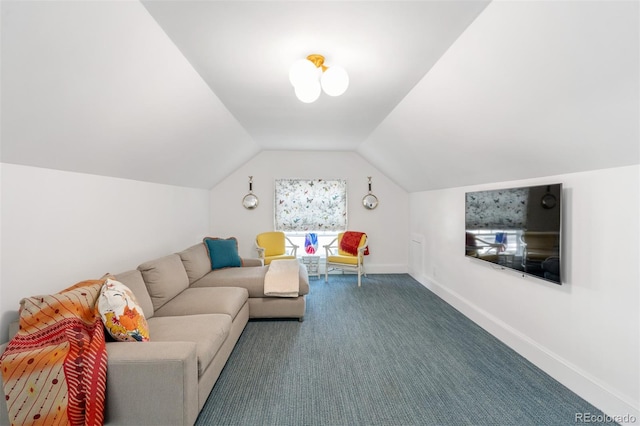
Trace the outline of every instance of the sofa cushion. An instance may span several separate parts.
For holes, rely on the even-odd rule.
[[[242,266],[242,261],[238,253],[238,244],[237,239],[233,237],[225,239],[206,237],[204,241],[208,251],[211,263],[211,269],[214,270],[232,267],[238,267]]]
[[[142,310],[144,315],[147,320],[155,315],[153,305],[141,273],[139,270],[131,270],[115,275],[115,279],[129,288],[135,296],[138,303]]]
[[[155,312],[157,316],[178,316],[196,314],[210,314],[214,313],[230,315],[233,320],[248,300],[248,292],[245,288],[233,287],[200,287],[198,288],[188,288]]]
[[[269,265],[258,267],[247,267],[223,269],[212,271],[196,282],[192,283],[191,288],[204,287],[241,287],[247,289],[250,298],[265,297],[264,290],[264,277],[269,267]],[[299,268],[299,295],[305,295],[309,293],[309,280],[306,268]]]
[[[249,297],[264,297],[264,277],[269,266],[258,267],[247,267],[223,269],[212,271],[197,281],[191,284],[191,288],[204,287],[240,287],[248,290]]]
[[[190,284],[199,279],[212,270],[211,267],[211,261],[206,247],[204,243],[200,243],[178,253],[182,261],[188,277]]]
[[[263,259],[257,258],[242,258],[242,265],[245,267],[259,267],[264,266],[264,262]]]
[[[158,309],[189,286],[189,280],[179,255],[172,254],[158,259],[146,262],[138,266],[138,270],[141,272],[145,283],[153,304],[154,310]]]
[[[230,316],[225,314],[199,314],[201,315],[171,316],[165,317],[155,316],[148,321],[150,330],[150,337],[153,342],[174,342],[179,341],[196,343],[196,353],[198,364],[198,378],[205,371],[228,336],[232,321]]]
[[[143,342],[149,340],[149,334],[147,322],[142,309],[136,300],[135,296],[129,288],[120,282],[112,279],[107,279],[103,285],[97,303],[98,309],[106,330],[115,340],[122,341],[139,341]]]

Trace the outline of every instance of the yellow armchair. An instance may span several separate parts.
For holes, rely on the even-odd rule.
[[[339,233],[337,237],[327,245],[324,246],[326,254],[325,282],[328,282],[328,270],[341,269],[343,274],[345,270],[355,271],[358,276],[358,286],[361,287],[361,276],[366,274],[364,267],[364,256],[367,251],[367,235],[363,233],[356,233],[347,231],[347,233]],[[354,236],[361,239],[355,244],[351,243],[352,247],[347,247],[344,240],[345,234],[348,235],[347,239],[352,239]]]
[[[298,246],[292,243],[292,242],[283,232],[277,231],[258,234],[256,238],[256,249],[258,252],[258,257],[263,260],[264,264],[267,265],[273,260],[278,259],[295,259],[296,257]]]

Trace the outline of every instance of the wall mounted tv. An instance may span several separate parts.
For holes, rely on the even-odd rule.
[[[561,229],[562,184],[535,186],[472,192],[467,192],[465,198],[465,231],[466,235],[465,256],[474,258],[495,264],[504,269],[513,269],[523,274],[534,276],[558,284],[562,284],[561,275],[562,264]]]

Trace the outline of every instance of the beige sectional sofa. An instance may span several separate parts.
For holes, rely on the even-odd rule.
[[[195,421],[249,319],[254,318],[296,318],[302,321],[305,311],[305,296],[309,291],[308,275],[304,266],[299,267],[299,297],[265,297],[263,289],[264,278],[269,266],[263,266],[260,259],[243,259],[243,267],[213,270],[205,244],[199,243],[181,252],[143,263],[138,268],[115,275],[117,279],[132,290],[146,317],[150,335],[150,342],[107,342],[108,363],[105,423],[116,425],[192,425]],[[6,405],[0,403],[0,424],[8,424]],[[12,325],[11,336],[17,331],[17,322]]]

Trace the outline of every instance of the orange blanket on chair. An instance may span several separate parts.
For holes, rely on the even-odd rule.
[[[358,250],[360,242],[364,233],[360,232],[350,231],[346,231],[343,236],[340,242],[339,249],[352,255],[355,256],[358,254]],[[364,255],[369,255],[368,247],[365,247]]]
[[[32,297],[21,300],[20,317],[20,329],[17,335],[11,340],[1,358],[0,362],[10,423],[16,425],[102,425],[104,418],[104,402],[106,383],[107,356],[102,322],[94,307],[104,280],[92,280],[79,283],[55,295]]]

